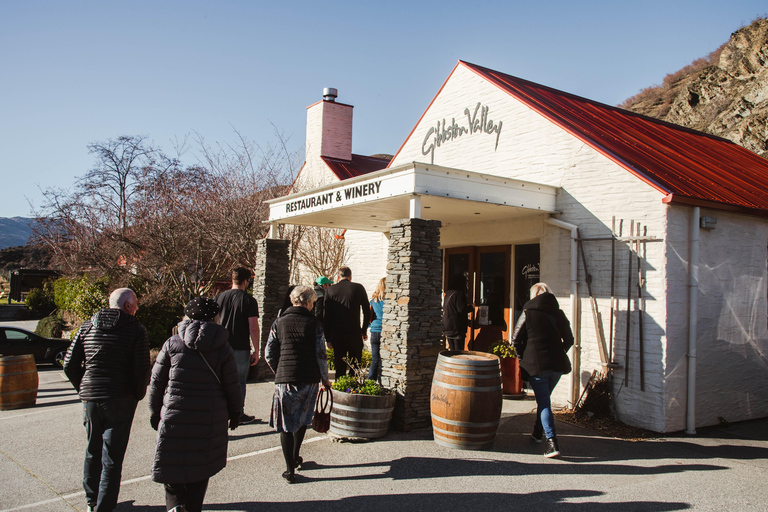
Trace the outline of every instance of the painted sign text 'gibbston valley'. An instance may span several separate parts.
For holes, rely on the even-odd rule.
[[[503,123],[500,121],[496,123],[488,117],[490,107],[487,106],[483,107],[479,101],[472,112],[468,107],[464,111],[468,126],[460,126],[453,117],[450,124],[446,124],[446,120],[437,121],[436,126],[429,128],[423,141],[422,150],[422,155],[430,155],[434,163],[434,152],[436,147],[440,147],[445,142],[455,140],[465,134],[485,133],[486,134],[496,134],[496,139],[494,151],[497,149],[499,138]]]
[[[380,193],[381,180],[357,186],[350,186],[338,191],[322,193],[306,198],[286,203],[286,213],[290,213],[317,207],[341,203],[347,200],[374,195]]]

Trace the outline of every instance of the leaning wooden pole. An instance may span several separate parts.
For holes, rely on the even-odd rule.
[[[642,273],[642,263],[640,249],[640,225],[638,221],[637,228],[637,237],[636,246],[638,273],[637,283],[638,297],[638,304],[637,308],[638,312],[638,341],[639,359],[640,387],[641,391],[644,391],[644,351],[643,328],[644,321],[643,292],[644,281]]]
[[[629,252],[627,276],[627,305],[626,328],[625,353],[624,374],[624,384],[628,387],[629,363],[629,358],[631,326],[632,278],[632,260],[633,258],[631,240],[629,246]],[[629,232],[630,238],[634,231],[634,221],[631,221]]]

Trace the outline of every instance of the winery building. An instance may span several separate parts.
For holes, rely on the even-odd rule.
[[[270,294],[289,280],[284,263],[287,242],[276,239],[280,224],[341,228],[349,253],[346,263],[370,294],[381,277],[387,277],[388,288],[382,345],[384,383],[398,390],[395,425],[407,429],[429,426],[429,388],[440,343],[441,292],[452,275],[465,275],[474,310],[466,349],[486,350],[496,339],[508,339],[532,283],[544,281],[553,289],[574,330],[577,342],[569,354],[575,370],[560,382],[552,401],[560,407],[575,403],[594,372],[611,372],[618,419],[656,432],[695,431],[696,427],[768,416],[768,161],[727,140],[683,128],[460,61],[391,160],[352,154],[352,106],[336,101],[334,90],[307,110],[306,161],[289,195],[270,202],[273,238],[265,240],[257,292],[265,302],[264,324],[271,320]],[[317,276],[301,275],[301,282],[308,285]]]

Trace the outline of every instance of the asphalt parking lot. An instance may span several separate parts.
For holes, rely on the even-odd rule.
[[[739,423],[726,428],[702,429],[696,438],[678,435],[634,443],[606,437],[572,425],[557,423],[562,455],[560,459],[546,459],[528,437],[535,403],[530,400],[505,400],[502,419],[494,447],[486,451],[458,451],[440,446],[432,440],[430,431],[392,432],[380,440],[364,443],[340,443],[310,430],[301,452],[306,464],[292,486],[279,476],[284,469],[278,436],[264,423],[243,426],[231,433],[228,466],[211,480],[204,509],[215,511],[291,511],[296,510],[337,511],[452,510],[463,511],[504,509],[578,511],[767,510],[768,486],[768,420]],[[85,439],[80,401],[60,370],[39,365],[40,388],[36,407],[0,412],[0,512],[86,510],[81,483]],[[149,426],[147,403],[140,402],[125,462],[118,511],[165,511],[163,487],[149,479],[156,433]],[[268,417],[273,385],[263,382],[248,384],[247,411],[262,419]]]

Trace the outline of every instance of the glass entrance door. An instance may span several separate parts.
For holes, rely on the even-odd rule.
[[[510,289],[511,281],[511,246],[478,247],[473,246],[447,249],[445,259],[444,290],[458,277],[463,279],[466,284],[466,294],[468,303],[472,305],[472,311],[469,315],[469,324],[465,346],[466,350],[488,351],[492,344],[502,338],[507,339],[509,334]]]

